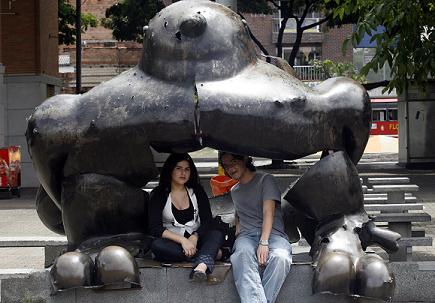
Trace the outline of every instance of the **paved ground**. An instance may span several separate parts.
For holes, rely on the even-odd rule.
[[[435,219],[435,170],[413,170],[405,169],[397,165],[397,153],[372,153],[365,154],[358,167],[361,176],[409,176],[412,183],[420,186],[420,191],[416,194],[425,206],[425,210]],[[0,200],[0,236],[56,236],[50,231],[40,222],[35,210],[34,203],[35,189],[23,189],[21,198],[7,199]],[[0,269],[25,268],[42,268],[44,255],[42,248],[0,248]],[[302,173],[308,167],[317,160],[317,156],[313,156],[290,162],[289,168],[269,171],[289,176],[289,181]],[[195,154],[196,160],[202,171],[214,172],[216,165],[216,153],[212,151],[202,151]],[[435,261],[435,245],[431,247],[424,247],[416,248],[413,254],[414,260],[430,260]],[[432,222],[422,224],[426,229],[426,234],[435,238],[435,223],[433,219]],[[269,164],[259,160],[257,164]]]

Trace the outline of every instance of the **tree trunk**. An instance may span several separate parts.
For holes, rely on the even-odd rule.
[[[293,44],[291,53],[289,59],[288,58],[289,65],[293,67],[295,63],[295,60],[301,45],[303,33],[302,26],[302,20],[301,22],[297,22],[297,27],[296,38]]]
[[[289,18],[287,17],[285,17],[281,22],[280,28],[278,34],[276,46],[277,48],[277,57],[281,57],[282,58],[283,51],[282,50],[282,42],[285,28]]]

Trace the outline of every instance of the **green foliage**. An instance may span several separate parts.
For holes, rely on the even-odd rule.
[[[106,28],[112,29],[114,38],[120,41],[132,41],[143,42],[143,28],[156,13],[161,10],[164,6],[163,2],[159,0],[123,0],[120,2],[115,4],[106,10],[106,18],[101,19],[101,24]]]
[[[342,76],[351,78],[361,83],[362,84],[367,82],[365,76],[360,74],[352,63],[344,62],[340,62],[336,63],[330,60],[326,60],[322,61],[318,60],[313,60],[313,64],[317,70],[321,71],[327,78]]]
[[[58,0],[58,8],[59,30],[59,44],[62,45],[62,44],[69,45],[74,44],[76,40],[76,31],[75,27],[76,23],[76,9],[70,4],[65,1],[67,0]],[[93,15],[89,13],[81,13],[81,31],[84,32],[90,27],[96,27],[98,24],[97,18]]]
[[[45,300],[41,298],[35,297],[27,290],[26,290],[24,294],[24,296],[22,300],[20,301],[23,303],[45,303]]]
[[[433,1],[427,0],[417,0],[413,1],[403,0],[344,0],[343,9],[350,11],[358,9],[361,13],[357,23],[355,32],[345,46],[346,48],[350,43],[355,46],[361,41],[365,34],[372,34],[378,26],[383,26],[385,30],[383,33],[377,33],[373,35],[371,40],[377,42],[375,57],[360,71],[366,75],[370,70],[376,71],[388,63],[391,68],[391,81],[385,90],[391,91],[395,87],[400,94],[405,87],[408,80],[412,79],[423,88],[426,81],[435,74],[435,5]]]

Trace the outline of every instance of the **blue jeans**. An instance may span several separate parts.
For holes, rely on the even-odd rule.
[[[214,260],[218,252],[224,241],[224,234],[218,230],[209,230],[201,235],[198,241],[198,251],[194,258],[189,258],[184,254],[182,246],[178,243],[166,238],[156,238],[152,243],[151,250],[155,256],[156,260],[163,262],[193,262],[193,268],[195,268],[198,264],[202,262],[206,264],[209,272],[212,272],[214,267]]]
[[[237,238],[233,247],[233,253],[231,256],[232,269],[236,286],[240,297],[241,303],[255,303],[259,302],[263,303],[271,303],[275,302],[281,287],[289,273],[292,261],[291,246],[289,242],[286,238],[275,235],[270,235],[269,240],[269,254],[264,271],[260,269],[256,253],[259,241],[261,235],[261,231],[242,232]]]

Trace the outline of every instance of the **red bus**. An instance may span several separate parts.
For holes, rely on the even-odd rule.
[[[371,128],[370,135],[387,135],[398,136],[398,102],[397,98],[371,98],[372,116],[372,123]]]

